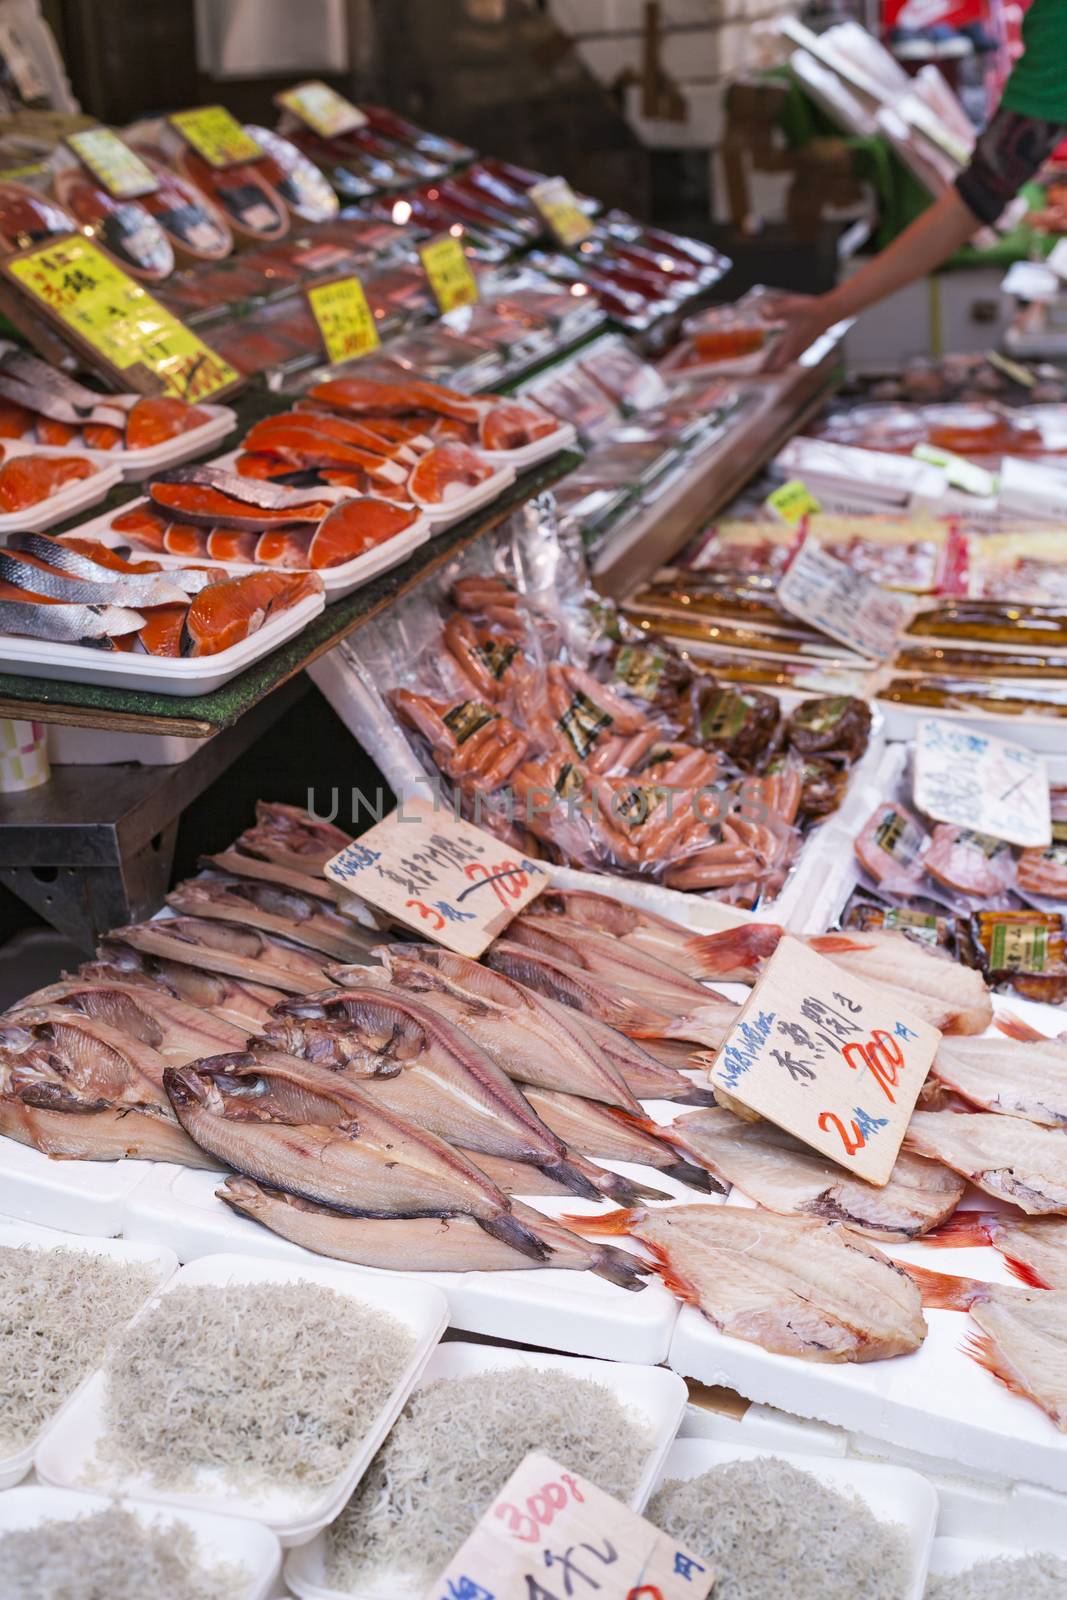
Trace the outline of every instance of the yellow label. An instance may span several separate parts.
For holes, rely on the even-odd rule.
[[[172,126],[183,136],[187,143],[213,167],[223,168],[243,162],[256,161],[264,155],[262,149],[227,109],[220,105],[211,105],[174,113],[169,119]]]
[[[92,174],[114,198],[129,199],[157,192],[159,185],[157,177],[143,160],[112,129],[103,126],[74,132],[67,136],[66,142]]]
[[[557,239],[566,248],[576,246],[589,237],[593,230],[593,223],[579,205],[571,187],[561,176],[544,180],[532,186],[528,192],[529,197]]]
[[[459,239],[450,234],[444,234],[422,245],[419,250],[421,261],[442,314],[463,306],[475,303],[479,297],[478,285]]]
[[[376,323],[359,278],[353,276],[308,289],[307,298],[318,325],[325,349],[331,363],[339,363],[360,357],[379,347],[380,341]]]
[[[190,401],[201,400],[238,381],[241,375],[87,238],[75,236],[21,255],[8,263],[8,271],[20,287],[116,369],[125,370],[141,364],[158,376],[166,393]]]
[[[770,510],[789,526],[796,526],[809,515],[816,514],[821,510],[821,504],[801,480],[789,480],[767,497],[765,504]]]
[[[275,96],[275,103],[291,112],[310,129],[322,138],[330,139],[366,125],[368,119],[361,110],[325,83],[316,80],[299,84]]]

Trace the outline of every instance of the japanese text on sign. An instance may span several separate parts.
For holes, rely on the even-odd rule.
[[[262,159],[263,151],[259,145],[226,108],[220,105],[211,105],[174,113],[168,120],[194,150],[213,167],[220,168]]]
[[[767,508],[783,522],[792,527],[798,526],[807,516],[817,514],[821,509],[820,502],[800,479],[791,479],[772,492],[765,501]]]
[[[510,1478],[441,1577],[427,1592],[424,1600],[708,1600],[715,1579],[711,1564],[680,1548],[674,1540],[585,1479],[542,1454],[530,1454]]]
[[[913,779],[915,804],[936,821],[950,823],[1024,847],[1043,848],[1052,842],[1048,773],[1043,758],[1032,751],[945,721],[922,719],[916,738]]]
[[[593,223],[579,205],[573,190],[563,177],[546,178],[528,189],[529,197],[554,235],[565,248],[572,248],[587,239],[593,231]]]
[[[900,1007],[883,991],[868,985],[796,939],[783,937],[709,1071],[712,1084],[872,1184],[885,1185],[891,1173],[910,1117],[941,1037],[938,1031]]]
[[[422,264],[442,314],[476,302],[479,294],[478,285],[459,239],[450,234],[444,234],[420,246],[419,253]]]
[[[351,276],[307,289],[308,302],[318,325],[327,356],[333,364],[358,358],[377,348],[380,343],[377,327],[362,285],[358,278]]]
[[[826,553],[814,542],[806,538],[778,586],[777,599],[786,610],[864,657],[883,660],[893,655],[900,632],[911,618],[914,603],[907,597],[887,591],[856,570]]]
[[[315,80],[297,85],[278,94],[275,98],[277,104],[290,112],[321,138],[330,139],[365,126],[368,120],[362,111],[325,83]]]
[[[157,377],[165,393],[190,401],[201,400],[239,381],[240,374],[164,307],[90,240],[76,235],[19,255],[5,264],[5,270],[20,287],[65,326],[80,341],[120,373],[142,365]]]
[[[396,810],[329,861],[324,871],[332,880],[432,940],[465,955],[478,957],[508,924],[549,882],[544,865],[519,856],[490,834],[419,798],[402,802]]]
[[[109,127],[97,127],[74,132],[67,136],[66,142],[87,168],[114,198],[129,199],[157,192],[159,185],[158,179],[142,158]]]

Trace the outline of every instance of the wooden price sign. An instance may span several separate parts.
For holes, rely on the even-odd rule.
[[[171,114],[169,123],[208,164],[219,169],[261,159],[263,155],[261,147],[224,106],[210,105]]]
[[[419,248],[420,259],[442,314],[476,302],[479,296],[478,284],[459,239],[446,233],[427,242]]]
[[[364,112],[322,81],[314,80],[299,84],[275,96],[275,103],[291,113],[314,133],[326,140],[366,126],[368,120]]]
[[[426,1591],[425,1600],[575,1600],[586,1594],[593,1600],[708,1600],[715,1578],[711,1565],[681,1548],[676,1541],[583,1477],[571,1472],[544,1454],[529,1454],[500,1492],[439,1580]]]
[[[4,262],[0,268],[39,311],[44,313],[120,386],[146,393],[162,392],[191,402],[206,399],[239,384],[242,376],[88,238],[76,235],[29,250]]]
[[[66,143],[109,194],[118,199],[130,199],[156,192],[160,183],[151,169],[123,139],[111,129],[102,126],[74,132],[67,136]]]
[[[360,280],[352,275],[309,288],[306,292],[309,305],[318,325],[326,353],[331,363],[340,363],[363,356],[379,347],[380,340],[376,323]]]
[[[821,509],[821,503],[800,479],[793,479],[783,484],[769,495],[764,502],[767,508],[781,521],[791,527],[796,527],[809,515],[817,514]]]
[[[1043,758],[1030,750],[946,721],[923,719],[918,726],[913,767],[913,790],[916,807],[935,819],[1026,848],[1044,848],[1052,843],[1052,832],[1048,772]]]
[[[884,660],[894,655],[899,634],[913,614],[914,602],[908,597],[893,593],[874,583],[862,573],[826,553],[812,539],[805,539],[778,585],[777,597],[782,607],[863,657]]]
[[[711,1084],[877,1187],[888,1182],[912,1111],[941,1038],[939,1031],[909,1013],[882,990],[866,984],[795,938],[783,936],[710,1069]]]
[[[587,239],[594,231],[592,221],[579,205],[573,190],[563,177],[554,177],[537,182],[528,191],[529,197],[554,235],[565,248],[572,248]]]
[[[324,871],[331,880],[435,942],[464,955],[478,958],[512,919],[549,884],[545,865],[519,857],[497,838],[422,799],[414,799],[400,803],[396,810],[329,861]]]

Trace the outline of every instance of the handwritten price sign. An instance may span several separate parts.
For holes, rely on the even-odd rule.
[[[1043,758],[1026,748],[944,721],[925,719],[920,722],[916,742],[913,775],[915,805],[935,820],[953,824],[1027,848],[1044,848],[1052,842],[1048,772]]]
[[[260,146],[224,106],[210,105],[175,113],[168,119],[171,125],[200,156],[212,166],[220,169],[246,162],[252,162],[262,158],[263,152]]]
[[[408,800],[326,864],[327,877],[431,940],[459,953],[478,958],[516,915],[546,887],[549,879],[544,865],[517,855],[492,835],[423,800]]]
[[[129,199],[157,192],[160,182],[147,164],[112,129],[102,126],[74,132],[67,136],[66,142],[86,167],[112,196],[119,199]]]
[[[91,241],[78,235],[22,253],[4,263],[2,269],[33,302],[129,387],[136,368],[147,369],[152,378],[139,386],[190,401],[205,399],[238,383],[241,375]]]
[[[688,1553],[664,1533],[586,1480],[542,1454],[527,1455],[439,1580],[427,1592],[424,1600],[582,1600],[708,1600],[715,1575],[709,1563]]]
[[[804,541],[779,584],[777,598],[785,609],[862,656],[884,661],[894,654],[899,634],[911,617],[915,606],[910,598],[887,591],[845,563],[831,556],[810,540]]]
[[[889,1179],[910,1117],[941,1037],[940,1032],[896,1004],[885,992],[866,984],[794,938],[783,937],[710,1069],[711,1084],[874,1185],[883,1186]]]
[[[324,139],[331,139],[365,126],[369,120],[361,110],[325,83],[315,80],[297,85],[275,96],[275,103],[292,113],[313,132]]]
[[[563,177],[546,178],[528,189],[528,196],[557,240],[566,248],[572,248],[587,239],[594,230],[592,221],[579,205],[573,190]]]
[[[449,234],[444,234],[429,241],[420,247],[419,254],[425,272],[442,314],[476,302],[479,296],[478,285],[459,239]]]
[[[353,275],[308,289],[307,299],[320,331],[326,353],[331,363],[340,363],[361,357],[378,348],[380,340],[376,323],[361,282]]]

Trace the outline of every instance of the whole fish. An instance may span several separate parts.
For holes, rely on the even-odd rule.
[[[377,935],[361,933],[351,921],[340,915],[330,899],[240,877],[213,875],[185,881],[167,896],[167,904],[180,913],[223,921],[273,934],[320,953],[346,962],[357,961],[368,952]]]
[[[114,569],[106,567],[58,540],[42,533],[14,532],[7,536],[7,547],[26,554],[67,576],[100,584],[114,583],[117,575]],[[207,570],[190,568],[186,569],[172,569],[158,575],[187,596],[193,595],[215,580],[216,574]]]
[[[488,1233],[523,1254],[543,1261],[548,1247],[512,1215],[507,1198],[489,1180],[445,1142],[405,1122],[348,1085],[343,1100],[332,1099],[317,1086],[307,1088],[308,1066],[276,1054],[258,1058],[241,1054],[211,1058],[191,1067],[166,1069],[165,1085],[181,1125],[204,1150],[249,1178],[352,1215],[383,1218],[471,1215]]]
[[[934,1232],[927,1235],[922,1243],[937,1248],[990,1245],[1000,1253],[1015,1276],[1030,1287],[1046,1289],[1067,1289],[1067,1218],[1051,1215],[1032,1220],[1019,1219],[1008,1213],[989,1213],[967,1210],[958,1212]]]
[[[321,876],[326,862],[352,842],[352,837],[328,822],[315,818],[298,807],[261,801],[256,804],[256,824],[240,835],[233,848],[311,876]]]
[[[739,1207],[698,1205],[662,1208],[654,1213],[617,1213],[615,1217],[580,1219],[582,1230],[594,1234],[626,1231],[647,1247],[665,1284],[684,1301],[697,1307],[720,1332],[775,1352],[817,1362],[866,1362],[909,1353],[920,1347],[927,1332],[919,1290],[903,1270],[845,1225]]]
[[[526,1097],[544,1123],[572,1148],[595,1161],[614,1160],[648,1166],[690,1187],[706,1192],[719,1192],[722,1186],[706,1168],[680,1158],[677,1151],[661,1137],[657,1125],[575,1095],[527,1088]]]
[[[116,940],[148,955],[194,965],[208,972],[216,972],[297,994],[320,988],[325,984],[324,962],[299,946],[250,928],[242,928],[202,918],[182,916],[123,927],[106,936],[105,946]]]
[[[545,1006],[555,1015],[577,1019],[578,1026],[618,1069],[631,1093],[639,1099],[661,1099],[677,1103],[696,1105],[712,1105],[716,1103],[714,1092],[688,1078],[676,1066],[668,1064],[652,1053],[663,1041],[646,1039],[639,1042],[587,1013],[580,1015],[569,1006],[547,996],[542,996]],[[683,1058],[692,1068],[699,1064],[683,1051]]]
[[[0,549],[0,581],[26,592],[31,598],[40,597],[67,605],[120,606],[140,607],[188,602],[189,595],[166,574],[127,574],[112,572],[99,582],[66,575],[51,568],[18,558]]]
[[[368,1074],[364,1086],[384,1107],[462,1148],[531,1164],[549,1172],[574,1193],[597,1199],[599,1191],[582,1170],[584,1164],[540,1121],[516,1086],[472,1039],[410,995],[369,987],[333,991],[284,1001],[275,1009],[275,1021],[265,1029],[265,1039],[276,1047],[334,1067]]]
[[[1018,1118],[985,1112],[963,1113],[939,1112],[914,1112],[905,1135],[906,1149],[944,1164],[992,1196],[1013,1202],[1028,1214],[1067,1213],[1067,1141],[1060,1130],[1044,1128]]]
[[[198,865],[203,869],[276,886],[329,899],[334,904],[338,903],[343,892],[339,885],[333,884],[329,879],[277,863],[246,852],[235,845],[215,855],[200,857]]]
[[[109,935],[102,941],[97,962],[82,964],[78,977],[106,983],[115,979],[181,1000],[240,1030],[245,1038],[251,1027],[260,1025],[284,996],[281,990],[221,973],[209,972],[188,963],[155,957],[126,944],[114,935]]]
[[[140,1107],[152,1105],[169,1117],[170,1109],[163,1087],[163,1073],[168,1061],[150,1045],[126,1035],[98,1017],[88,1017],[59,1004],[31,1009],[18,1019],[9,1013],[0,1019],[0,1048],[8,1054],[23,1053],[31,1062],[44,1054],[68,1091],[88,1100]]]
[[[887,1185],[880,1187],[869,1185],[767,1121],[745,1122],[724,1109],[687,1113],[662,1130],[663,1136],[710,1170],[723,1184],[736,1187],[760,1206],[780,1214],[816,1217],[845,1223],[855,1231],[888,1240],[909,1240],[941,1224],[955,1210],[965,1191],[965,1181],[943,1166],[902,1151]]]
[[[994,1019],[991,998],[980,971],[962,965],[940,951],[928,950],[901,932],[860,931],[814,936],[807,941],[813,950],[870,983],[888,988],[899,996],[901,1003],[922,1014],[922,1002],[927,1001],[933,1012],[942,1014],[944,1020],[932,1023],[943,1031],[958,1034],[982,1034]]]
[[[374,947],[384,970],[379,976],[361,967],[348,974],[342,969],[331,969],[331,976],[342,985],[349,981],[359,985],[382,982],[419,996],[421,1002],[461,1028],[483,1048],[509,1077],[520,1083],[582,1095],[641,1114],[641,1108],[616,1067],[581,1029],[580,1018],[554,1015],[539,996],[477,962],[439,947],[399,943]]]
[[[1067,1043],[1054,1039],[1026,1043],[996,1035],[988,1037],[947,1039],[939,1047],[930,1071],[942,1084],[975,1105],[990,1111],[1053,1127],[1067,1127]]]
[[[512,920],[507,929],[508,940],[554,956],[627,991],[644,996],[660,1009],[676,1009],[683,1015],[713,997],[701,983],[684,975],[667,961],[626,944],[615,937],[581,925],[571,926],[564,920],[527,910]]]
[[[92,642],[104,648],[112,648],[110,641],[139,631],[145,624],[145,618],[136,611],[120,606],[37,602],[27,594],[26,600],[0,599],[0,633],[29,637],[57,643],[78,644]]]
[[[56,1006],[103,1021],[119,1033],[153,1048],[169,1064],[181,1064],[242,1046],[247,1034],[247,1027],[237,1027],[158,988],[150,996],[136,983],[65,978],[28,996],[1,1021],[29,1022],[39,1015],[41,1008]]]
[[[351,1216],[243,1178],[230,1177],[216,1193],[235,1211],[256,1221],[294,1243],[322,1255],[368,1267],[411,1271],[468,1272],[526,1270],[543,1266],[576,1271],[590,1271],[629,1291],[645,1288],[644,1263],[619,1250],[584,1239],[519,1203],[513,1203],[512,1214],[547,1246],[544,1260],[533,1258],[485,1231],[471,1216],[461,1213],[445,1218],[368,1218]]]

